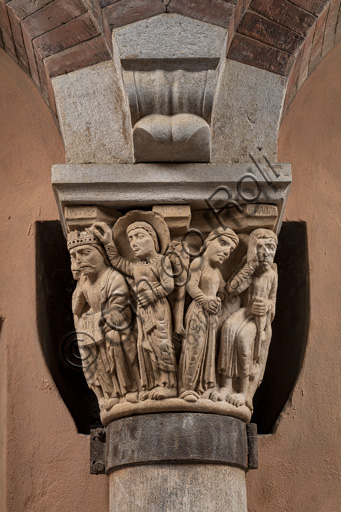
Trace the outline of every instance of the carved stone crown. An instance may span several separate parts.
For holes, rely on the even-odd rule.
[[[70,232],[67,236],[67,247],[69,251],[74,248],[79,246],[91,244],[92,245],[100,245],[98,238],[89,231],[88,230],[84,231],[78,231],[77,230]]]

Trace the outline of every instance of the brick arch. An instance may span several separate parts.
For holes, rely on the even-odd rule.
[[[288,107],[300,87],[322,59],[341,37],[341,27],[340,0],[128,0],[0,0],[0,45],[32,78],[46,102],[55,113],[55,108],[51,82],[53,77],[110,59],[112,54],[111,41],[111,29],[163,13],[178,13],[213,24],[225,27],[229,30],[228,58],[287,77],[288,81],[284,110]]]

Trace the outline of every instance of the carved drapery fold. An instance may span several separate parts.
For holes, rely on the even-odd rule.
[[[176,204],[149,211],[133,210],[115,220],[113,230],[106,222],[96,222],[84,230],[69,231],[68,240],[72,270],[77,283],[73,297],[73,310],[79,348],[88,385],[96,394],[100,405],[102,422],[106,424],[114,418],[140,413],[163,411],[186,411],[209,412],[233,416],[249,422],[252,411],[252,398],[263,377],[271,336],[271,325],[275,312],[277,281],[277,271],[274,259],[278,238],[270,228],[247,229],[247,218],[244,222],[248,234],[247,243],[228,227],[217,227],[202,239],[201,247],[195,249],[185,241],[189,232],[184,229],[189,225],[188,206],[180,226],[173,223]],[[229,264],[229,258],[239,245],[239,266]],[[167,219],[173,233],[171,237]],[[165,218],[156,211],[165,213]]]

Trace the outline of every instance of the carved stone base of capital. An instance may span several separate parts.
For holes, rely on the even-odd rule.
[[[106,426],[115,419],[122,418],[138,414],[170,412],[183,412],[204,413],[217,414],[237,418],[247,423],[251,418],[251,412],[249,408],[245,406],[236,407],[226,402],[214,402],[208,399],[200,399],[195,403],[191,403],[179,398],[161,400],[147,400],[135,404],[127,402],[115,405],[110,411],[102,411],[101,416],[102,423]]]

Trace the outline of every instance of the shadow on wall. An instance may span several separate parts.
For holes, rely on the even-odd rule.
[[[258,424],[258,434],[271,434],[276,430],[280,415],[292,393],[297,379],[301,369],[308,337],[310,310],[307,229],[305,222],[284,222],[280,233],[278,247],[275,260],[278,267],[278,285],[276,313],[272,326],[273,332],[266,369],[263,382],[257,391],[254,398],[254,412],[251,421]]]
[[[71,307],[71,297],[75,286],[70,269],[70,260],[59,221],[37,222],[36,237],[37,295],[37,314],[40,342],[48,367],[63,400],[74,420],[79,433],[90,434],[90,428],[100,427],[99,411],[95,395],[88,387],[82,372],[74,329]],[[309,323],[309,294],[307,232],[305,222],[284,222],[281,230],[276,258],[279,276],[279,284],[277,300],[277,312],[273,324],[273,335],[264,379],[254,398],[254,411],[252,422],[258,423],[258,434],[269,434],[275,431],[280,415],[292,393],[301,368],[307,342]]]
[[[36,223],[36,263],[37,315],[38,329],[40,342],[47,365],[62,398],[74,420],[79,433],[90,434],[90,428],[95,428],[101,425],[97,400],[94,394],[88,387],[81,367],[76,337],[72,335],[74,331],[73,317],[71,307],[72,294],[75,287],[70,268],[70,258],[59,220]]]

